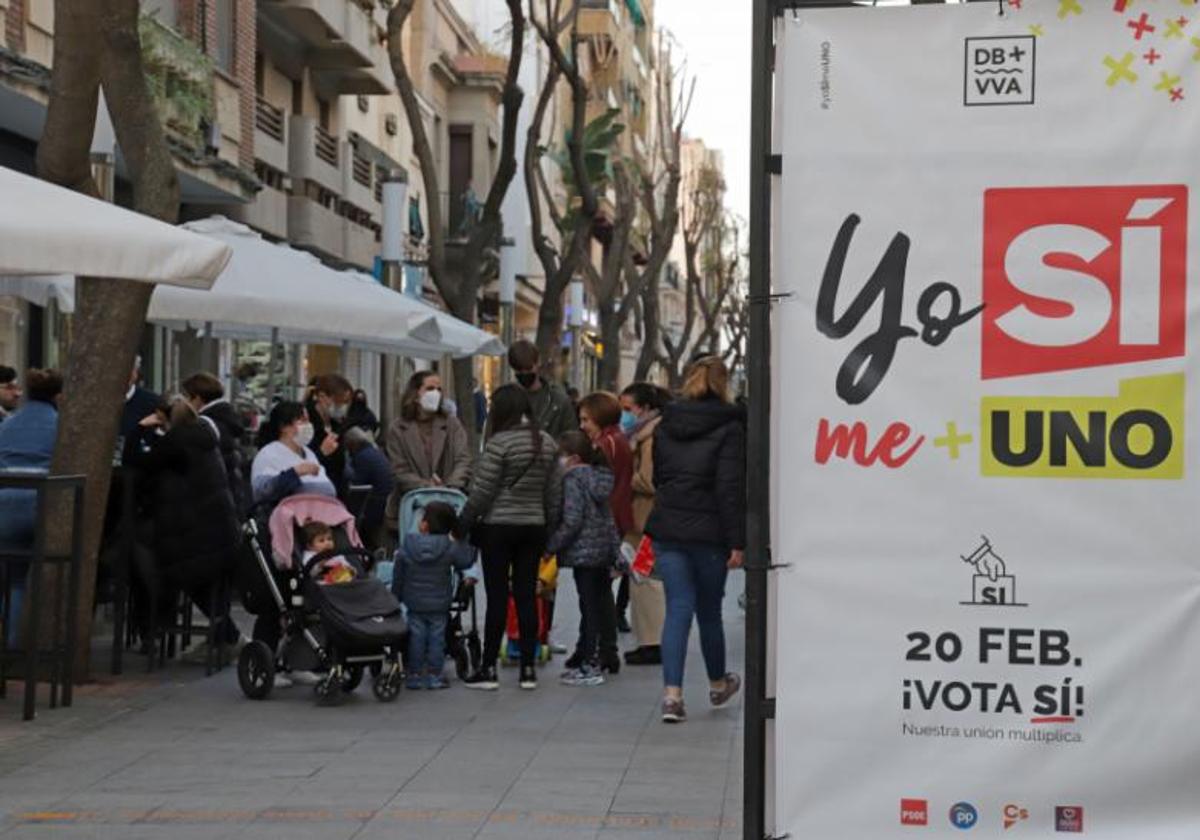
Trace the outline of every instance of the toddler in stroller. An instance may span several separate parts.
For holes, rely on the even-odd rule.
[[[324,672],[314,687],[320,702],[335,702],[343,692],[352,692],[362,680],[364,668],[369,666],[375,675],[373,690],[378,700],[393,701],[401,688],[402,670],[398,655],[405,628],[400,606],[383,583],[367,575],[372,559],[357,536],[353,516],[337,499],[315,495],[295,495],[281,501],[269,518],[270,548],[275,564],[269,562],[253,517],[246,525],[250,553],[243,562],[251,567],[243,570],[243,602],[252,613],[265,600],[279,612],[283,631],[276,650],[259,640],[245,646],[238,661],[238,677],[242,690],[250,699],[265,699],[273,689],[276,671],[303,668]],[[352,570],[352,580],[326,584],[312,575],[315,571],[344,564]],[[314,552],[308,546],[321,544],[304,532],[307,526],[315,537],[326,526],[333,538],[333,547]]]

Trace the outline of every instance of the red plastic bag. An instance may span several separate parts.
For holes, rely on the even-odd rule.
[[[655,558],[651,538],[643,535],[630,569],[635,578],[640,580],[650,576],[654,568]]]

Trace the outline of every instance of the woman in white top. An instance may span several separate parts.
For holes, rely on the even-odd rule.
[[[314,452],[307,447],[312,441],[313,429],[303,405],[297,402],[281,402],[274,406],[267,420],[259,430],[258,443],[260,448],[251,466],[251,489],[255,504],[272,507],[284,498],[298,494],[315,494],[336,496],[336,490]],[[281,636],[280,615],[273,603],[264,603],[259,608],[254,627],[254,640],[265,642],[273,651],[277,648]],[[310,682],[316,680],[309,672],[293,672],[289,675],[276,674],[275,688],[285,688],[297,681]],[[264,527],[259,538],[264,540],[269,557],[269,537]]]
[[[275,503],[291,495],[307,493],[335,496],[336,492],[317,456],[309,447],[312,441],[313,427],[309,421],[304,406],[297,402],[279,402],[272,410],[267,420],[259,430],[258,440],[259,450],[252,464],[251,475],[252,494],[255,503]]]

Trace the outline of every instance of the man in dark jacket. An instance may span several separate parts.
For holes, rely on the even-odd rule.
[[[201,372],[188,377],[181,385],[182,393],[203,422],[211,423],[212,428],[217,432],[221,457],[238,519],[244,518],[250,510],[250,496],[244,447],[246,440],[246,431],[243,419],[224,396],[224,389],[220,381],[210,374]]]
[[[538,372],[540,356],[536,346],[527,340],[517,340],[509,349],[508,360],[518,384],[526,390],[534,413],[533,419],[542,429],[557,440],[562,434],[579,428],[578,419],[571,401],[566,392],[561,386],[542,377]]]
[[[131,371],[122,414],[119,433],[122,439],[138,435],[140,421],[154,412],[162,404],[162,398],[157,394],[144,388],[139,384],[141,377],[141,357],[137,356]]]

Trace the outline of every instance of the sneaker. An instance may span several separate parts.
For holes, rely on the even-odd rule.
[[[538,682],[536,668],[532,665],[522,665],[520,670],[519,687],[525,690],[533,690],[537,688]]]
[[[310,671],[293,671],[288,674],[291,681],[295,684],[308,686],[315,685],[321,681],[322,677],[317,673]]]
[[[627,651],[624,655],[625,664],[629,666],[656,665],[661,665],[662,661],[660,645],[651,645],[649,646],[641,646],[631,651]]]
[[[439,675],[431,674],[426,677],[424,687],[429,690],[435,690],[448,689],[451,685],[444,675]]]
[[[405,688],[410,691],[415,690],[421,690],[427,687],[425,678],[420,675],[414,675],[406,678],[405,683]]]
[[[559,681],[564,685],[577,687],[602,685],[605,681],[603,674],[597,669],[589,665],[563,674]]]
[[[662,721],[665,723],[681,723],[686,721],[686,711],[682,699],[667,697],[662,700]]]
[[[718,708],[723,706],[740,690],[741,684],[741,678],[735,673],[727,673],[724,678],[724,688],[719,690],[710,690],[709,697],[711,705]]]
[[[560,655],[568,652],[568,647],[560,643],[555,643],[553,642],[549,644],[551,655]]]
[[[583,663],[583,658],[577,650],[564,662],[564,666],[567,671],[575,670],[581,667]]]
[[[493,691],[499,689],[499,683],[494,666],[486,666],[479,669],[467,677],[464,681],[465,686],[470,689]]]
[[[292,687],[294,683],[292,679],[282,673],[276,673],[274,677],[273,686],[276,689],[284,689]]]

